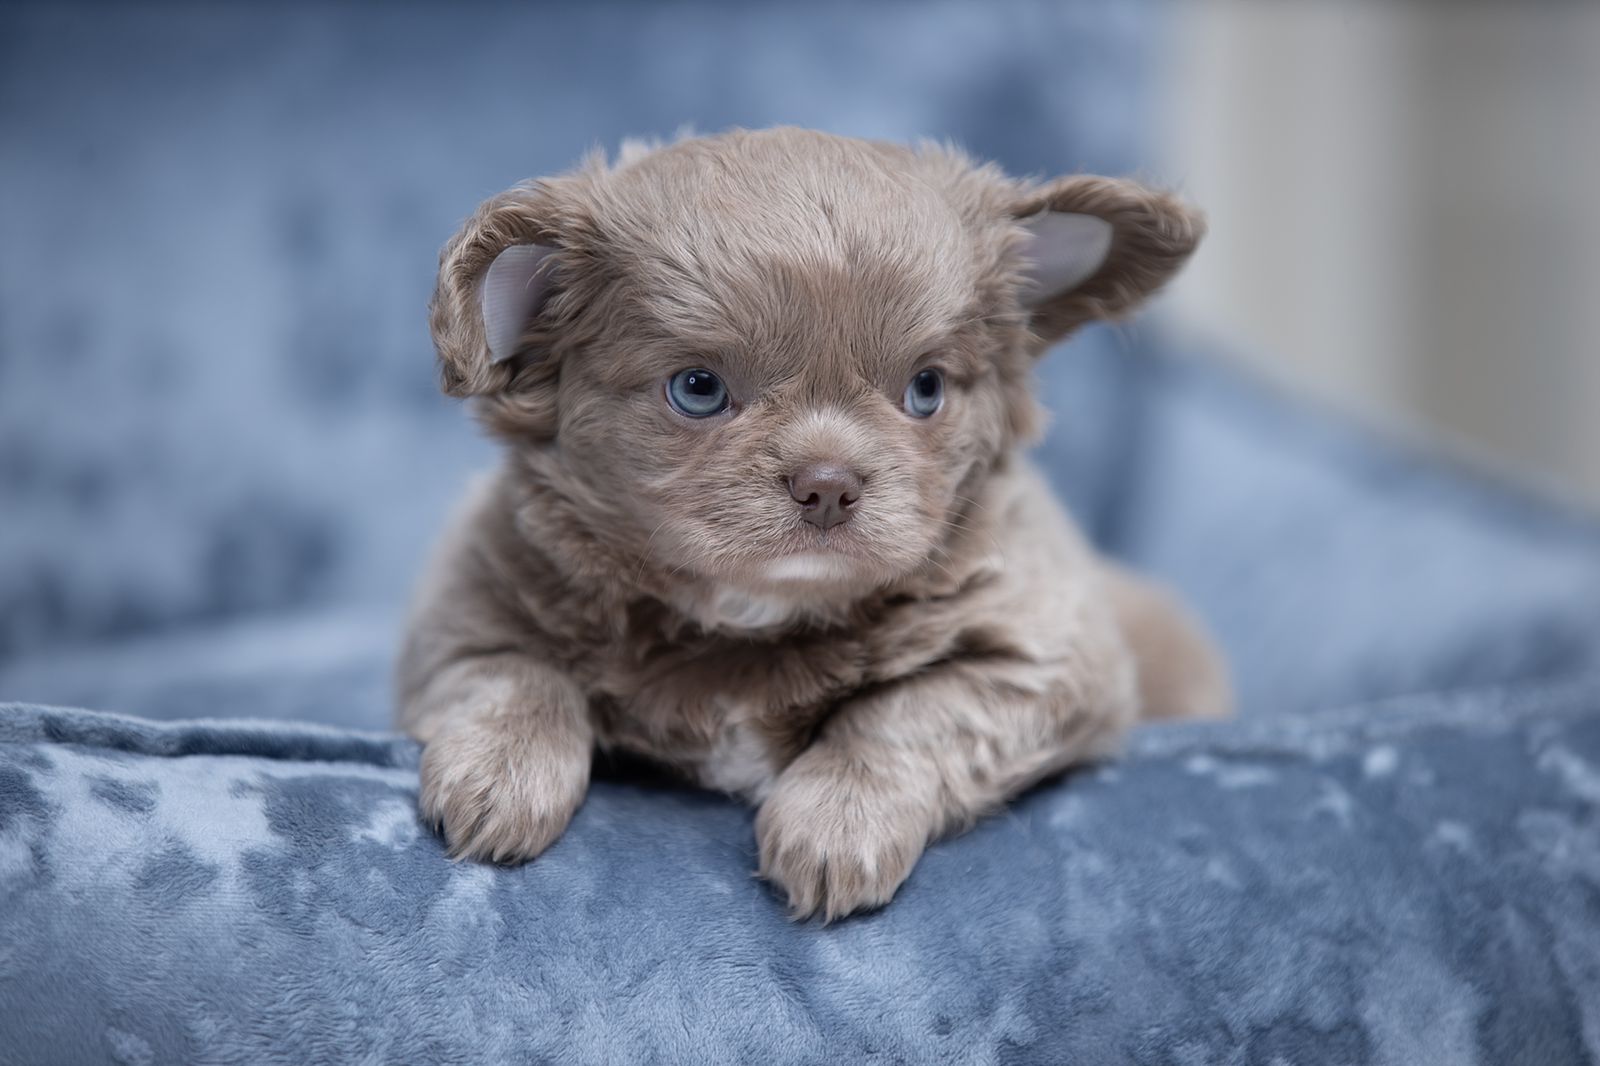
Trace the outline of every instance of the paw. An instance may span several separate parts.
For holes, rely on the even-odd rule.
[[[759,874],[785,892],[795,918],[804,918],[820,911],[825,922],[888,903],[922,854],[931,832],[935,798],[907,774],[878,774],[869,766],[814,747],[783,772],[760,810],[756,825],[760,857]]]
[[[423,817],[441,830],[452,857],[514,864],[534,858],[559,838],[586,794],[592,755],[587,745],[558,731],[542,734],[534,723],[522,717],[485,715],[467,718],[443,731],[426,745],[421,760],[419,806]]]

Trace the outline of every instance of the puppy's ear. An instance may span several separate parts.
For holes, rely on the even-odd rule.
[[[1129,313],[1175,275],[1194,250],[1205,231],[1203,215],[1170,196],[1130,181],[1088,176],[1074,176],[1057,180],[1029,192],[1012,212],[1026,234],[1016,247],[1021,302],[1031,315],[1031,325],[1040,350],[1092,319],[1113,319]]]
[[[519,353],[530,325],[541,310],[553,287],[552,270],[555,247],[541,244],[514,244],[501,251],[490,265],[481,284],[480,308],[484,324],[485,340],[491,364],[505,363]]]
[[[436,291],[430,305],[430,326],[440,362],[443,390],[454,396],[497,394],[510,388],[526,365],[539,359],[553,329],[546,308],[561,286],[563,247],[554,227],[556,212],[546,188],[523,184],[485,202],[443,249]]]

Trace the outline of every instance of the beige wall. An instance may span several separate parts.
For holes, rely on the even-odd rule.
[[[1180,315],[1234,344],[1241,358],[1293,385],[1382,421],[1426,429],[1544,479],[1559,490],[1600,505],[1600,4],[1379,3],[1375,0],[1203,1],[1180,5],[1164,101],[1172,154],[1163,171],[1211,213],[1212,237],[1171,298]]]

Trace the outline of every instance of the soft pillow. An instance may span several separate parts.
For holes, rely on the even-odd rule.
[[[1592,684],[1424,697],[1309,718],[1152,728],[1137,735],[1128,759],[1043,786],[965,836],[934,846],[887,910],[827,927],[794,923],[757,879],[749,812],[709,794],[600,781],[563,840],[533,864],[511,869],[450,862],[414,815],[416,749],[404,739],[303,726],[210,722],[168,724],[23,705],[0,706],[0,1063],[346,1062],[1211,1062],[1576,1063],[1600,1055],[1600,680]]]

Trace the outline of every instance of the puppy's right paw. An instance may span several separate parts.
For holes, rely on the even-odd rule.
[[[536,857],[560,837],[586,794],[592,756],[587,744],[558,730],[541,732],[523,716],[484,715],[468,717],[444,730],[426,745],[421,761],[419,805],[423,817],[441,830],[452,857],[515,864]]]

